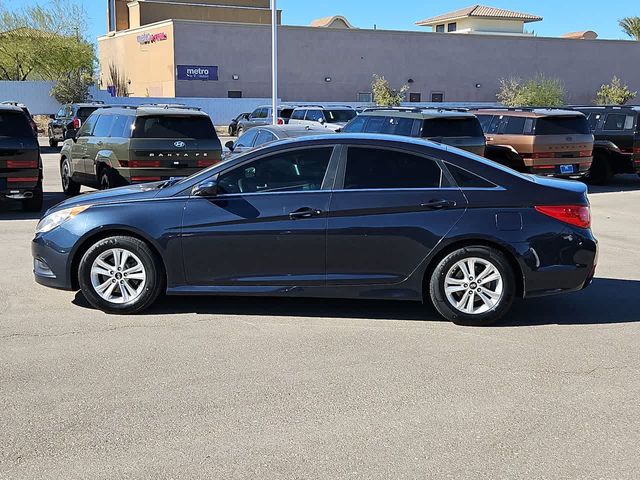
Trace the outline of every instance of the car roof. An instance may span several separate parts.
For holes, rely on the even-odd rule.
[[[309,110],[317,109],[318,110],[344,110],[349,111],[356,110],[352,107],[347,105],[324,105],[326,106],[320,105],[300,105],[295,107],[296,110],[300,109]]]
[[[325,128],[314,128],[297,125],[276,125],[278,126],[270,125],[255,127],[256,130],[265,130],[275,134],[278,137],[294,138],[302,136],[319,135],[326,132]]]
[[[21,108],[11,104],[0,104],[0,111],[7,111],[23,113],[25,112]]]
[[[582,113],[576,110],[547,108],[530,108],[532,109],[525,108],[521,109],[499,108],[492,108],[490,109],[479,109],[472,111],[477,115],[504,115],[521,117],[534,118],[554,117],[563,116],[576,116]]]
[[[596,111],[612,111],[633,112],[637,113],[640,112],[640,106],[636,105],[597,105],[595,106],[571,106],[571,108],[580,111],[587,111],[591,112]]]
[[[207,113],[200,110],[192,108],[154,106],[151,105],[147,106],[105,106],[105,114],[120,114],[125,113],[132,114],[136,116],[155,116],[160,115],[183,116],[199,116],[208,117]]]
[[[284,139],[268,144],[271,146],[299,144],[325,141],[334,144],[338,143],[341,144],[357,141],[360,143],[368,140],[376,143],[403,144],[410,146],[414,146],[429,147],[443,151],[448,151],[446,146],[426,139],[394,135],[367,133],[345,133],[335,134],[319,133],[315,135],[306,136],[294,139]]]
[[[387,109],[382,108],[365,111],[359,116],[379,116],[386,117],[391,116],[403,118],[424,119],[447,118],[475,118],[474,114],[470,112],[455,110],[439,109],[435,108],[415,109],[397,109],[391,108]]]

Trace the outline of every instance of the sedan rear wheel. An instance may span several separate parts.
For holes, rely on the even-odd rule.
[[[512,268],[503,253],[493,248],[482,246],[471,246],[454,251],[439,262],[430,281],[430,292],[434,305],[439,313],[456,324],[474,326],[488,325],[497,322],[510,308],[515,295],[515,278]]]
[[[79,270],[79,282],[82,292],[92,306],[109,313],[126,314],[137,313],[149,307],[160,294],[163,283],[160,265],[160,261],[148,245],[139,239],[125,236],[114,236],[99,241],[88,250],[81,260]]]

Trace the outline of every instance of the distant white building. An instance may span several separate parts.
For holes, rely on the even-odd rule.
[[[481,5],[475,5],[416,22],[417,25],[431,27],[434,32],[443,33],[509,35],[532,35],[524,30],[525,23],[541,21],[543,18],[539,16]]]

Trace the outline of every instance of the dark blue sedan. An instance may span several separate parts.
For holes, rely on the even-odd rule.
[[[453,322],[466,325],[487,325],[507,314],[515,297],[533,297],[582,290],[593,280],[597,256],[597,243],[590,230],[590,209],[584,184],[524,175],[455,148],[396,136],[343,134],[279,142],[208,169],[186,179],[126,187],[83,195],[66,201],[48,211],[39,224],[32,247],[36,282],[65,290],[80,290],[92,305],[109,313],[128,314],[146,310],[163,291],[170,295],[233,295],[405,300],[423,302],[431,300],[440,314]]]

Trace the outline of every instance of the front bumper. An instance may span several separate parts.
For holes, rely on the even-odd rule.
[[[36,283],[49,287],[65,290],[75,290],[73,283],[70,277],[70,248],[63,245],[58,241],[64,238],[64,231],[56,233],[50,237],[46,235],[36,235],[31,246],[34,267],[33,270]],[[63,237],[57,238],[61,233]]]

